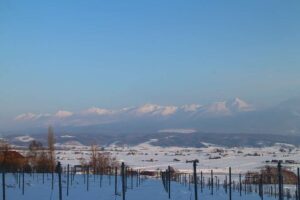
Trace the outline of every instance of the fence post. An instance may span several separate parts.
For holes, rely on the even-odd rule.
[[[24,195],[25,190],[25,186],[24,181],[25,183],[24,177],[25,179],[24,174],[24,168],[22,171],[22,195]]]
[[[125,200],[125,195],[126,190],[125,186],[126,188],[125,181],[125,165],[123,161],[121,165],[121,169],[122,183],[122,199]]]
[[[59,200],[62,200],[62,187],[61,174],[62,170],[60,161],[59,163],[58,161],[57,168],[58,177],[59,181],[58,179],[59,183]]]
[[[231,183],[232,185],[231,180],[231,167],[229,167],[229,200],[233,199],[232,198],[232,194]]]
[[[201,170],[200,175],[200,184],[201,194],[203,191],[203,174]]]
[[[197,160],[194,160],[193,163],[194,177],[194,188],[195,196],[195,200],[198,200],[198,196],[197,185]]]
[[[298,199],[296,200],[300,200],[300,194],[299,196],[300,192],[300,170],[298,166],[297,171],[297,189],[298,191],[297,195]]]
[[[114,180],[115,184],[115,195],[117,195],[117,167],[115,167],[115,182]]]
[[[263,175],[261,172],[260,178],[259,191],[259,195],[260,193],[261,200],[263,200]]]
[[[2,175],[2,190],[3,200],[6,200],[6,193],[5,188],[6,190],[5,186],[6,182],[5,184],[5,172],[3,168]]]
[[[89,166],[87,166],[87,181],[86,179],[87,183],[87,191],[89,191]]]
[[[241,174],[239,174],[239,188],[240,196],[242,196],[242,187]]]
[[[18,181],[19,189],[21,188],[21,173],[19,169],[18,171],[18,178],[19,176],[18,180],[20,181]],[[34,179],[34,174],[33,177]]]
[[[67,197],[69,194],[69,163],[67,166]]]
[[[167,179],[168,177],[168,183],[167,181],[168,185],[168,197],[170,200],[171,194],[171,168],[172,167],[168,166],[168,174]]]
[[[281,167],[281,163],[279,160],[278,165],[278,187],[279,191],[278,189],[279,195],[279,200],[283,200],[282,195],[282,191],[283,193],[282,188],[282,182]]]
[[[210,182],[211,190],[211,195],[213,195],[213,188],[214,190],[213,181],[214,183],[213,178],[213,170],[211,170],[211,178]]]
[[[53,191],[54,185],[54,173],[52,169],[51,176],[51,188]]]

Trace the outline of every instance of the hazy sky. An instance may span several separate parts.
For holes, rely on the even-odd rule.
[[[167,105],[171,104],[206,103],[231,98],[238,96],[252,103],[264,105],[270,105],[300,94],[300,0],[281,1],[271,0],[232,1],[228,0],[165,1],[159,0],[143,1],[139,0],[133,1],[83,1],[74,0],[66,1],[57,0],[45,1],[25,1],[1,0],[0,5],[0,119],[6,119],[25,112],[54,112],[60,109],[76,111],[95,106],[111,108],[138,105],[150,102]]]

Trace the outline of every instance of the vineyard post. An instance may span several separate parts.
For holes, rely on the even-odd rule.
[[[25,183],[24,177],[25,179],[24,174],[24,168],[22,171],[22,195],[24,195],[25,190],[25,186],[24,181]]]
[[[241,174],[239,174],[239,186],[240,196],[242,196],[242,187]]]
[[[210,181],[211,191],[211,195],[213,195],[213,188],[214,190],[213,181],[213,170],[211,170],[211,177]]]
[[[62,184],[61,175],[62,167],[61,169],[61,164],[62,163],[58,162],[57,167],[58,178],[59,180],[58,179],[59,183],[59,200],[62,200]]]
[[[115,182],[114,180],[115,186],[115,195],[117,195],[117,167],[115,167]]]
[[[3,200],[7,199],[6,198],[6,193],[5,188],[6,190],[5,186],[6,182],[5,184],[5,172],[3,169],[2,174],[2,190]]]
[[[125,191],[126,193],[125,186],[126,186],[125,183],[125,165],[123,161],[121,165],[121,169],[122,183],[122,199],[125,200]]]
[[[69,194],[69,163],[67,166],[67,197]]]
[[[300,170],[298,166],[297,171],[297,195],[298,199],[296,200],[300,200],[300,194],[299,196],[300,192]]]
[[[194,178],[194,188],[195,196],[195,200],[198,200],[198,196],[197,185],[197,160],[194,160],[193,163]]]
[[[232,185],[231,180],[231,167],[229,167],[229,200],[233,199],[232,198],[231,183]]]

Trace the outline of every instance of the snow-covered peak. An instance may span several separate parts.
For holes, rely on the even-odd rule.
[[[142,114],[146,114],[159,115],[166,116],[174,114],[177,111],[178,107],[174,106],[163,106],[155,104],[146,104],[142,106],[137,108],[136,111],[136,113],[140,115]]]
[[[253,110],[253,107],[245,101],[237,97],[238,98],[233,99],[233,100],[228,102],[227,105],[230,110],[236,112],[250,111]]]
[[[205,107],[204,113],[210,114],[213,115],[227,115],[231,114],[231,112],[227,106],[227,105],[226,101],[221,101],[223,102],[217,102],[209,105]]]

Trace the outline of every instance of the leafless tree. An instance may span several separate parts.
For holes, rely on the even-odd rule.
[[[54,171],[55,169],[55,149],[54,145],[55,143],[54,132],[52,126],[49,126],[48,129],[48,144],[49,154],[49,158],[51,163],[50,164],[51,171]]]

